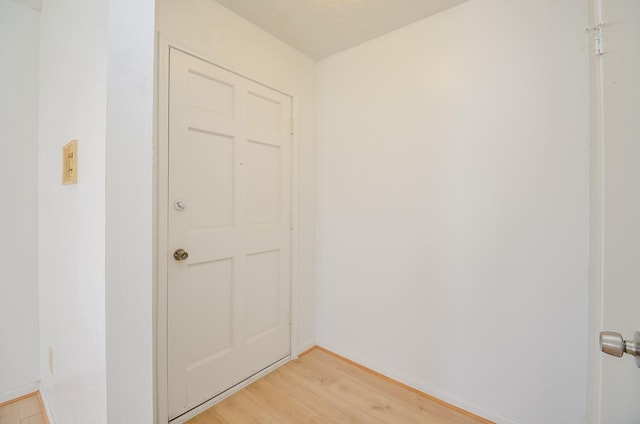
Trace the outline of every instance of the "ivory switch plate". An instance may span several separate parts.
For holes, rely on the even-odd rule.
[[[66,144],[63,148],[63,159],[62,180],[62,184],[73,184],[77,183],[77,140],[73,140]]]

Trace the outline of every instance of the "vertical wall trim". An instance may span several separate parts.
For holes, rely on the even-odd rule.
[[[602,396],[601,390],[602,368],[602,358],[598,345],[598,335],[603,323],[603,319],[604,245],[604,170],[603,103],[603,56],[591,54],[589,63],[590,71],[590,223],[589,305],[587,350],[588,354],[587,381],[587,423],[592,424],[600,423]],[[602,22],[602,0],[589,0],[589,18],[591,23]],[[590,36],[590,47],[592,52],[595,40]]]

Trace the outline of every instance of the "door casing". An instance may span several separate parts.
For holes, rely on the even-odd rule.
[[[604,67],[611,68],[611,64],[605,65],[604,60],[613,60],[606,49],[612,44],[607,44],[609,31],[619,22],[607,21],[603,0],[589,0],[589,26],[604,23],[602,37],[604,50],[602,55],[595,55],[594,35],[589,34],[590,98],[590,251],[588,322],[587,353],[587,424],[601,424],[602,414],[607,412],[603,405],[603,376],[606,370],[603,361],[617,360],[628,374],[640,378],[640,372],[629,357],[618,359],[607,357],[600,351],[598,340],[600,330],[621,331],[626,338],[633,338],[633,332],[640,328],[634,327],[630,329],[605,327],[607,314],[611,312],[611,305],[606,303],[607,286],[618,282],[609,280],[611,272],[606,272],[605,249],[607,240],[606,209],[610,208],[606,190],[607,169],[611,169],[611,164],[605,161],[607,154],[607,140],[605,114],[611,114],[611,110],[605,110],[606,90],[611,90]],[[637,313],[620,305],[614,305],[631,317],[637,317]]]

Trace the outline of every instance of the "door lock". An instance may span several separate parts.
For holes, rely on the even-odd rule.
[[[633,341],[625,341],[620,333],[604,331],[600,333],[600,345],[601,351],[612,356],[621,357],[626,353],[635,357],[636,365],[640,368],[640,332],[635,332]]]
[[[179,249],[174,252],[174,259],[178,261],[182,261],[186,260],[189,256],[188,252],[183,249]]]

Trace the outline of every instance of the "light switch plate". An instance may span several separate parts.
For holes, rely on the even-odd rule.
[[[77,184],[77,140],[73,140],[66,144],[63,148],[63,159],[62,180],[62,184],[66,185],[69,184]]]

